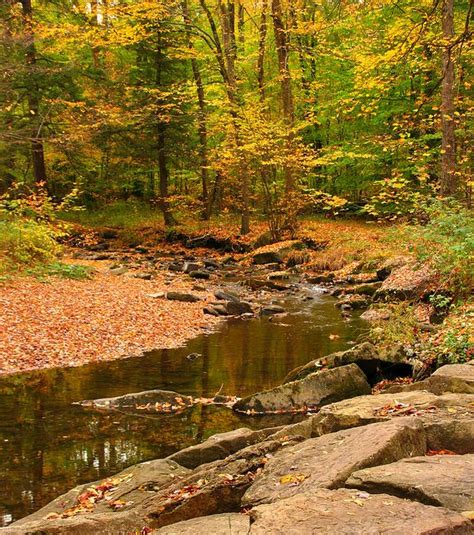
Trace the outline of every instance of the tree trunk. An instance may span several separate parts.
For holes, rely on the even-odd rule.
[[[283,20],[281,0],[272,0],[272,14],[279,70],[283,113],[290,131],[289,140],[291,144],[291,131],[294,125],[295,116],[289,62],[289,52],[288,39]],[[290,167],[286,165],[285,174],[285,184],[286,192],[289,193],[294,190],[294,179],[292,171]]]
[[[447,42],[442,54],[442,68],[441,109],[442,139],[441,164],[441,193],[446,196],[456,195],[458,187],[458,181],[456,173],[456,148],[455,129],[454,82],[455,76],[451,45],[454,35],[454,0],[443,0],[442,9],[442,24],[443,38]]]
[[[28,91],[28,103],[30,116],[32,120],[33,126],[31,142],[33,170],[35,183],[40,186],[47,185],[47,175],[46,171],[42,133],[43,124],[39,114],[40,110],[39,88],[36,82],[36,74],[35,72],[37,60],[35,41],[32,26],[32,17],[33,13],[31,0],[21,0],[26,43],[26,62],[32,75],[32,83]]]
[[[199,150],[202,191],[202,199],[204,206],[202,216],[204,220],[209,220],[211,215],[212,207],[210,203],[208,181],[208,156],[207,133],[207,119],[205,98],[204,87],[198,63],[196,59],[192,57],[191,64],[196,91],[199,109],[198,118]],[[183,19],[188,28],[191,22],[189,15],[187,0],[182,0]],[[191,36],[187,29],[187,45],[189,49],[193,48]]]
[[[260,20],[259,31],[259,46],[258,50],[257,71],[257,80],[259,92],[260,100],[263,103],[265,99],[264,74],[265,74],[264,68],[265,52],[266,47],[267,25],[267,10],[268,2],[267,0],[263,0]]]
[[[165,226],[171,226],[177,223],[171,212],[169,205],[169,176],[166,153],[166,125],[158,116],[157,131],[157,152],[158,160],[159,182],[159,202],[163,215]],[[159,36],[158,38],[158,48],[156,54],[156,84],[157,88],[162,88],[162,76],[163,64],[162,51]]]

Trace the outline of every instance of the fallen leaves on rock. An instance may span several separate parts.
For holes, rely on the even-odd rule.
[[[389,416],[398,416],[419,415],[429,413],[434,413],[438,409],[434,406],[429,406],[425,408],[418,408],[411,404],[404,403],[398,402],[393,402],[381,407],[377,408],[373,411],[375,416],[380,416],[384,417]]]

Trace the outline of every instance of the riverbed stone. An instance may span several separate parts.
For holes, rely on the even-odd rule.
[[[166,298],[169,300],[173,300],[183,302],[187,302],[192,303],[196,302],[201,301],[200,297],[194,294],[182,292],[172,291],[168,292],[167,291]]]
[[[433,455],[400,460],[394,463],[364,469],[353,473],[346,482],[346,486],[356,488],[373,493],[384,493],[419,501],[428,505],[439,506],[461,512],[474,510],[474,455]]]
[[[250,519],[248,515],[236,513],[225,513],[196,518],[167,526],[154,531],[153,534],[160,535],[248,535],[250,527]]]
[[[340,488],[352,473],[362,468],[384,464],[415,455],[423,455],[426,451],[426,438],[421,421],[413,418],[405,418],[388,422],[373,424],[357,428],[345,430],[311,439],[276,453],[266,465],[261,476],[257,479],[244,495],[242,502],[244,506],[248,506],[276,501],[315,488]]]
[[[355,490],[343,489],[336,490],[316,489],[271,504],[258,506],[251,511],[251,524],[250,535],[345,535],[426,535],[430,534],[457,535],[465,535],[472,534],[472,525],[470,520],[455,512],[443,508],[429,506],[384,494],[372,495]]]
[[[259,264],[259,265],[275,263],[279,264],[284,263],[285,260],[292,251],[304,249],[304,243],[298,240],[287,240],[262,247],[255,250],[250,255],[254,264]]]
[[[248,428],[240,428],[229,432],[216,434],[200,444],[183,449],[168,458],[187,468],[195,468],[203,464],[224,458],[239,450],[256,443],[264,440],[277,430],[273,428],[254,431]]]
[[[233,406],[234,410],[241,412],[254,413],[302,411],[310,408],[314,408],[338,400],[352,397],[370,392],[370,387],[365,376],[359,367],[353,364],[311,374],[299,381],[295,381],[281,385],[270,390],[260,392],[237,401]]]
[[[169,408],[171,412],[182,410],[193,405],[193,398],[189,396],[185,396],[173,391],[155,389],[136,393],[132,393],[116,397],[81,401],[80,405],[88,407],[92,407],[102,409],[112,409],[116,408],[134,410],[139,406],[149,406],[150,410],[156,409],[157,410],[161,407]]]
[[[261,308],[260,313],[263,316],[270,316],[272,315],[285,313],[285,309],[282,306],[273,304],[268,304],[270,305],[266,305]]]
[[[240,315],[250,313],[252,313],[252,306],[249,302],[243,301],[227,301],[225,305],[226,312],[230,315]]]
[[[353,309],[363,309],[369,307],[370,301],[368,297],[363,295],[355,294],[351,294],[353,295],[346,296],[342,298],[337,302],[335,306],[344,310],[349,308]]]

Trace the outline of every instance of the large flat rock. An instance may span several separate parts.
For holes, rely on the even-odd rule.
[[[315,488],[340,488],[352,473],[362,468],[388,463],[407,457],[422,455],[426,452],[426,438],[421,422],[413,418],[405,418],[390,422],[374,424],[329,434],[321,437],[308,440],[276,453],[265,466],[262,474],[245,493],[242,502],[245,506],[276,501]]]
[[[137,464],[109,478],[78,486],[57,498],[36,512],[16,522],[0,533],[17,534],[34,532],[49,533],[67,533],[84,535],[95,534],[99,531],[105,534],[110,527],[110,533],[117,534],[119,529],[144,525],[144,516],[136,513],[143,504],[157,493],[160,489],[185,477],[190,471],[169,460],[161,459]]]
[[[214,435],[200,444],[194,445],[179,451],[168,458],[187,468],[193,469],[203,464],[224,458],[239,450],[256,443],[264,440],[270,435],[278,431],[278,428],[265,429],[256,431],[246,428],[241,428],[228,432]]]
[[[295,381],[281,385],[275,388],[249,396],[238,401],[233,407],[235,411],[250,413],[287,412],[304,410],[316,407],[339,400],[369,393],[370,387],[364,374],[358,366],[353,364],[311,374],[299,381]]]
[[[181,522],[155,530],[153,533],[157,535],[248,535],[250,528],[250,519],[247,515],[236,513],[227,513],[196,518],[186,521]]]
[[[425,535],[467,535],[473,533],[472,524],[468,519],[455,512],[439,507],[433,507],[383,494],[371,495],[359,491],[344,489],[336,490],[318,489],[313,492],[306,492],[272,504],[258,506],[251,511],[251,523],[250,535]]]
[[[385,493],[404,498],[416,500],[429,505],[440,506],[461,512],[474,510],[474,455],[437,455],[404,459],[391,464],[369,468],[356,472],[346,481],[346,486],[353,487],[375,493]]]

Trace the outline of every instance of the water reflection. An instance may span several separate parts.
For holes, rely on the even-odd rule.
[[[273,386],[282,380],[289,370],[310,360],[346,347],[358,337],[365,325],[357,316],[348,323],[343,322],[330,297],[315,293],[311,302],[296,297],[285,303],[291,313],[280,319],[233,320],[223,325],[219,331],[193,340],[185,348],[155,351],[142,358],[88,365],[79,368],[57,369],[13,376],[0,381],[0,523],[6,524],[35,510],[74,485],[107,476],[137,462],[168,455],[179,449],[199,442],[211,435],[241,426],[262,427],[286,423],[290,417],[251,418],[211,406],[197,406],[178,415],[136,415],[120,413],[96,413],[71,403],[79,400],[113,396],[155,388],[169,389],[195,396],[211,396],[221,389],[223,394],[243,396]],[[202,357],[193,361],[184,358],[191,352],[201,353]]]

